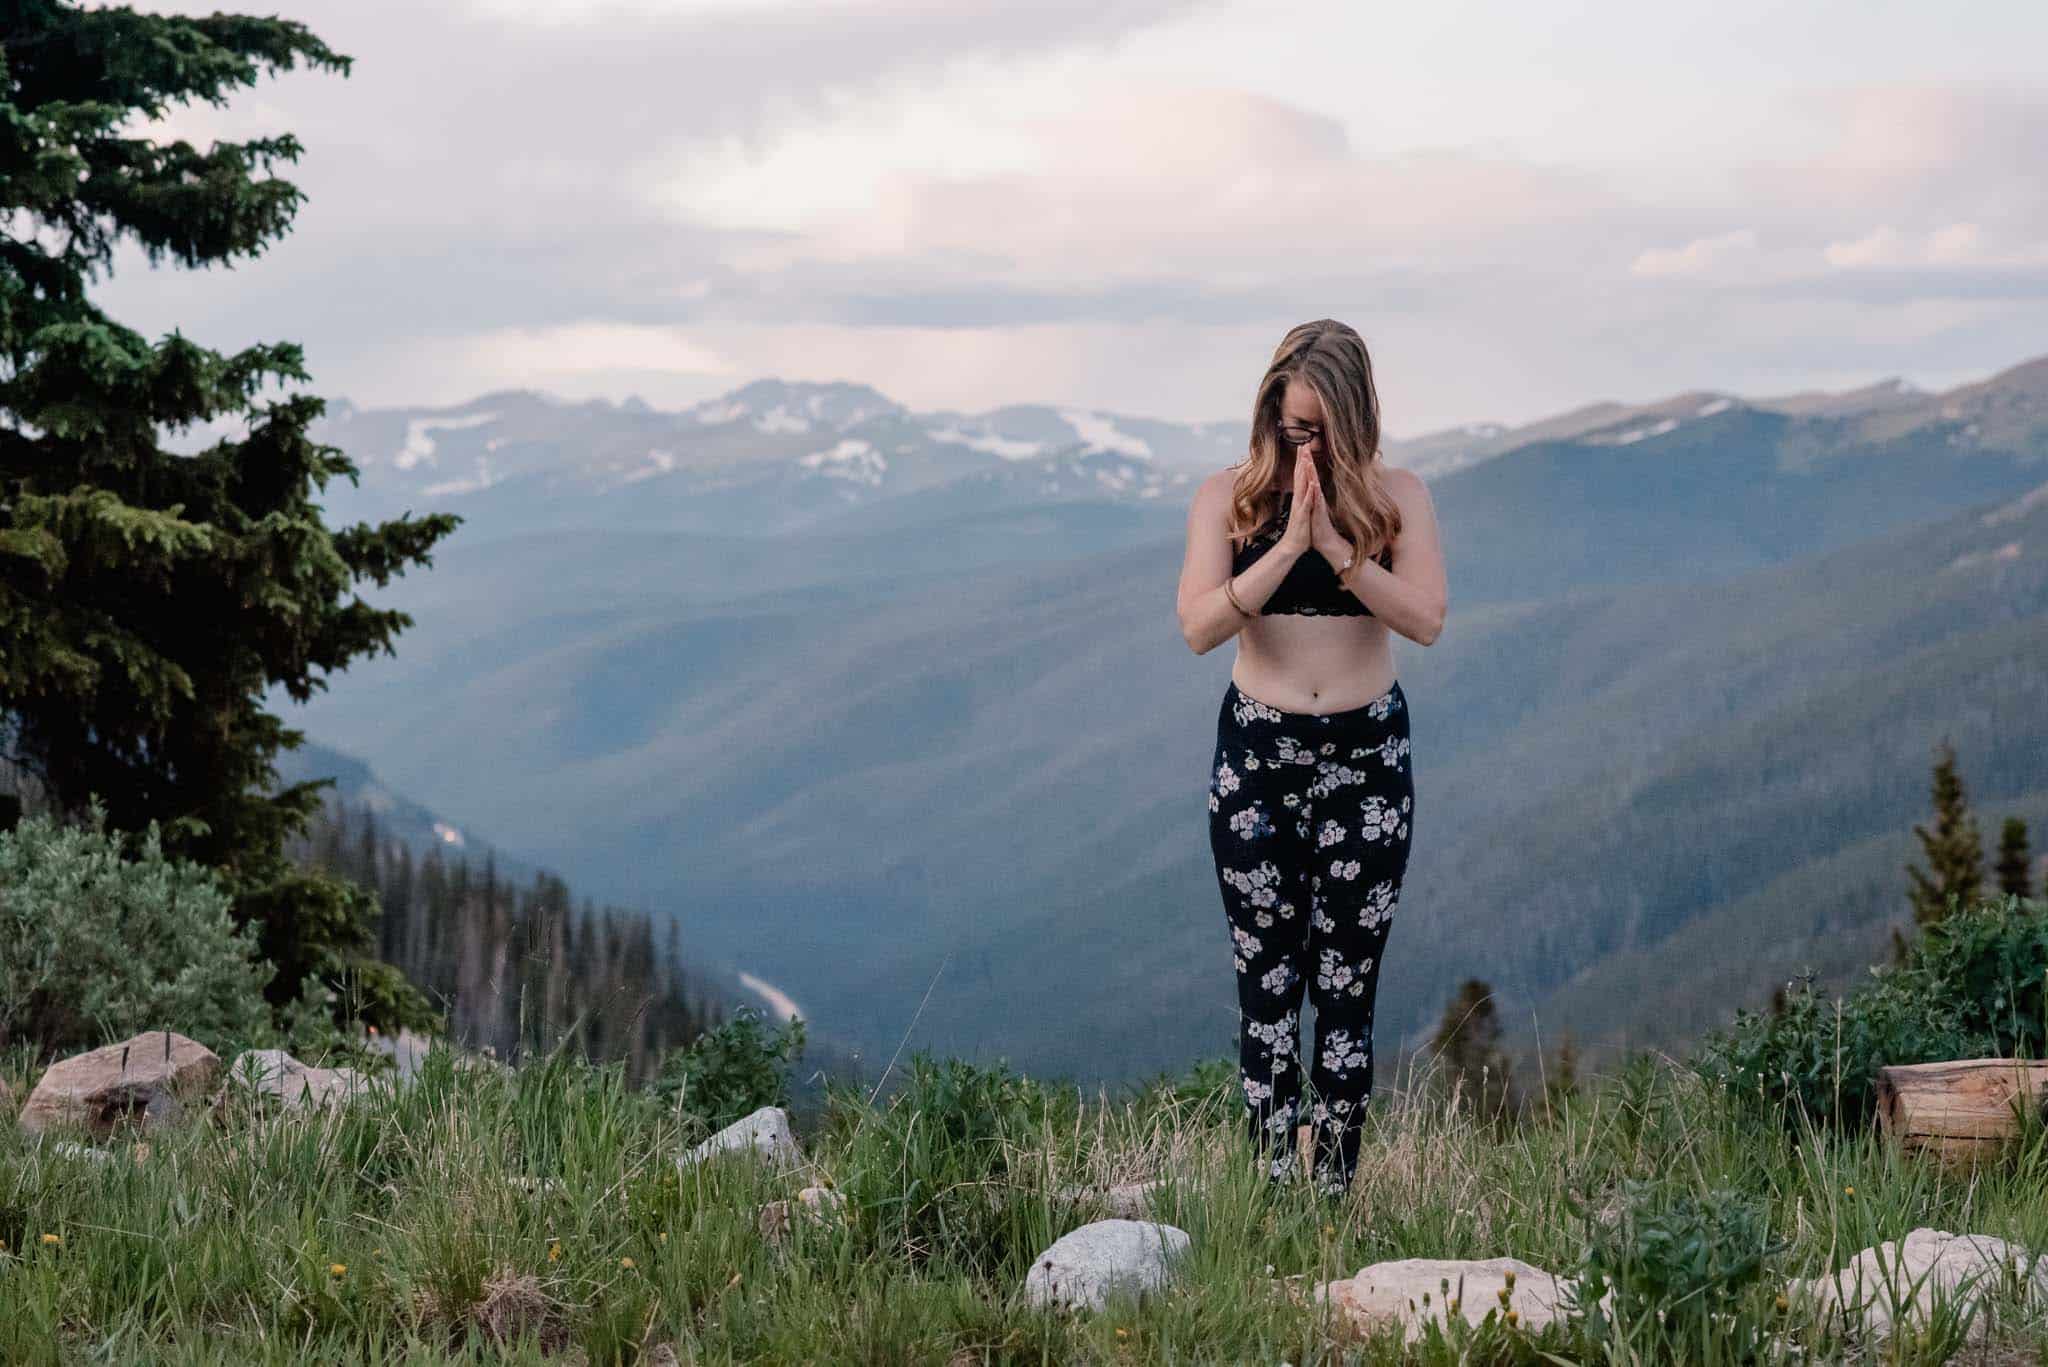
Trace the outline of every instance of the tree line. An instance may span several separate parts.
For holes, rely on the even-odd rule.
[[[1444,1065],[1442,1074],[1460,1106],[1505,1127],[1575,1091],[1579,1082],[1576,1050],[1567,1031],[1552,1062],[1542,1068],[1544,1081],[1539,1093],[1530,1091],[1517,1077],[1505,1048],[1492,986],[1474,976],[1460,983],[1430,1036],[1428,1048]],[[1914,826],[1925,865],[1907,864],[1907,898],[1915,927],[1924,927],[1977,902],[1986,894],[1986,852],[1977,821],[1968,804],[1952,744],[1945,737],[1937,748],[1931,783],[1932,821]],[[2030,900],[2034,895],[2034,862],[2027,823],[2016,815],[2004,818],[1990,872],[1998,892]],[[1903,962],[1910,944],[1906,935],[1895,926],[1890,937],[1892,962]],[[1769,1010],[1776,1017],[1787,1009],[1783,985],[1773,990]]]
[[[673,920],[659,934],[649,913],[576,901],[566,880],[541,870],[524,886],[500,878],[494,850],[474,869],[466,852],[449,859],[438,844],[415,856],[411,843],[384,832],[373,810],[336,799],[286,849],[300,865],[339,877],[372,893],[379,905],[376,954],[422,990],[442,1014],[451,1039],[511,1061],[566,1043],[589,1060],[622,1062],[628,1081],[637,1085],[655,1077],[665,1051],[688,1044],[721,1022],[731,1008],[724,995],[685,965],[679,925]]]

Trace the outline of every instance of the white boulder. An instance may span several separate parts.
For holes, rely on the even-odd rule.
[[[351,1099],[367,1089],[370,1080],[353,1068],[317,1068],[306,1065],[281,1048],[245,1050],[237,1056],[229,1072],[230,1083],[282,1100],[291,1110]]]
[[[2007,1285],[2019,1285],[2026,1300],[2048,1300],[2048,1259],[2033,1255],[2019,1245],[1988,1235],[1960,1234],[1920,1226],[1901,1240],[1888,1240],[1864,1250],[1833,1274],[1791,1280],[1786,1287],[1788,1297],[1808,1299],[1816,1308],[1877,1338],[1888,1335],[1898,1317],[1918,1327],[1927,1326],[1936,1296],[1965,1309],[1983,1295]],[[1973,1314],[1966,1334],[1973,1343],[1985,1336],[1986,1316]]]
[[[780,1106],[764,1106],[726,1127],[677,1158],[678,1166],[686,1168],[714,1154],[733,1151],[749,1151],[770,1161],[778,1169],[801,1162],[803,1155],[791,1129],[787,1112]]]
[[[1081,1226],[1062,1236],[1036,1258],[1025,1280],[1026,1299],[1033,1306],[1100,1309],[1110,1294],[1129,1291],[1142,1295],[1162,1288],[1170,1276],[1173,1263],[1190,1247],[1190,1236],[1180,1228],[1149,1221],[1109,1218]]]

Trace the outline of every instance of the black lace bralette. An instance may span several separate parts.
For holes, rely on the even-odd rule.
[[[1334,567],[1319,553],[1312,550],[1299,557],[1262,608],[1259,615],[1293,614],[1308,615],[1373,615],[1370,609],[1339,581]],[[1233,554],[1231,575],[1239,574],[1262,557],[1283,534],[1292,492],[1280,494],[1281,505],[1276,522],[1253,537]],[[1391,569],[1391,544],[1374,558],[1385,568]]]

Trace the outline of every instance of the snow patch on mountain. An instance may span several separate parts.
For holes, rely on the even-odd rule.
[[[1649,438],[1665,434],[1675,429],[1680,424],[1676,418],[1665,418],[1655,423],[1633,428],[1614,434],[1597,434],[1584,439],[1591,444],[1618,445],[1631,444]]]
[[[748,408],[745,402],[737,399],[707,401],[688,410],[690,416],[701,425],[719,425],[733,421],[747,414]]]
[[[1726,397],[1719,397],[1704,404],[1696,411],[1695,416],[1700,417],[1710,416],[1728,410],[1734,406],[1734,400]]]
[[[1080,451],[1064,457],[1049,460],[1044,467],[1045,480],[1041,487],[1048,493],[1060,492],[1062,472],[1072,477],[1070,485],[1085,490],[1090,483],[1113,495],[1158,498],[1163,485],[1169,481],[1177,485],[1187,483],[1191,477],[1187,472],[1176,471],[1164,476],[1149,459],[1102,452]]]
[[[620,483],[634,483],[656,475],[668,473],[675,468],[676,458],[671,452],[658,449],[649,449],[646,463],[624,474],[621,479]]]
[[[2018,519],[2048,504],[2048,483],[2044,483],[2018,498],[1982,516],[1980,520],[1983,525],[1991,526]]]
[[[945,427],[930,429],[928,434],[932,440],[949,444],[961,445],[1009,460],[1027,459],[1043,453],[1043,443],[1007,438],[989,431],[967,432],[949,425]]]
[[[1141,438],[1118,429],[1112,419],[1090,411],[1074,409],[1059,409],[1058,414],[1073,430],[1089,451],[1108,451],[1148,460],[1153,458],[1152,447]]]
[[[810,418],[789,412],[785,405],[779,404],[754,419],[753,426],[764,433],[802,433],[811,430],[812,423]],[[814,417],[817,413],[819,396],[813,395],[808,403]]]
[[[488,465],[488,456],[480,456],[476,463],[476,474],[470,477],[438,482],[424,487],[422,495],[433,497],[471,493],[488,488],[500,478],[492,475]]]
[[[799,458],[799,465],[826,475],[878,486],[887,467],[887,458],[867,440],[847,437],[828,450],[810,453]]]
[[[477,427],[495,421],[499,415],[493,411],[454,417],[414,418],[408,422],[404,444],[393,460],[398,469],[409,469],[423,460],[431,464],[436,462],[436,444],[431,433],[438,431],[461,430]]]
[[[2007,561],[2017,559],[2022,552],[2022,543],[2016,540],[1993,549],[1966,553],[1957,557],[1944,567],[1945,570],[1956,570],[1987,561]]]

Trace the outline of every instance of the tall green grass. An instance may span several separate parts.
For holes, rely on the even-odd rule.
[[[742,1155],[676,1167],[702,1123],[565,1051],[515,1072],[456,1068],[437,1051],[414,1086],[329,1113],[287,1114],[240,1099],[216,1119],[79,1158],[0,1125],[0,1362],[645,1362],[664,1344],[684,1363],[1401,1362],[1396,1330],[1360,1339],[1305,1294],[1312,1285],[1388,1258],[1517,1256],[1562,1275],[1595,1274],[1617,1290],[1610,1314],[1587,1314],[1537,1335],[1499,1325],[1425,1339],[1409,1360],[1450,1363],[1774,1361],[1788,1333],[1819,1360],[1849,1360],[1851,1342],[1776,1305],[1786,1277],[1816,1275],[1918,1225],[1999,1235],[2048,1250],[2048,1146],[2037,1123],[1997,1163],[1960,1177],[1891,1153],[1874,1131],[1812,1124],[1790,1099],[1743,1098],[1692,1068],[1642,1056],[1504,1135],[1450,1102],[1427,1060],[1385,1078],[1374,1097],[1357,1182],[1346,1200],[1326,1203],[1304,1185],[1268,1191],[1243,1137],[1233,1069],[1220,1060],[1113,1095],[915,1054],[887,1097],[838,1088],[799,1123],[807,1161],[780,1175]],[[1063,1189],[1159,1177],[1154,1215],[1189,1231],[1194,1242],[1169,1292],[1080,1315],[1028,1308],[1021,1291],[1032,1257],[1069,1228],[1107,1213]],[[764,1238],[758,1208],[818,1183],[847,1197],[845,1219]],[[2025,1362],[2048,1345],[2042,1314],[2008,1291],[1991,1298],[1992,1340]],[[1881,1361],[1940,1363],[1962,1342],[1954,1316],[1892,1342]]]

